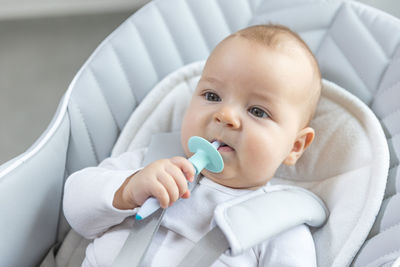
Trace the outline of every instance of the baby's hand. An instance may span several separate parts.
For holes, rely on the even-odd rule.
[[[157,198],[162,208],[170,206],[181,197],[187,199],[190,195],[190,191],[188,189],[187,181],[193,182],[195,170],[192,164],[186,158],[180,157],[174,157],[169,159],[164,159],[156,161],[150,164],[143,169],[128,178],[115,194],[113,203],[114,207],[121,209],[132,209],[142,205],[148,197],[153,197]]]

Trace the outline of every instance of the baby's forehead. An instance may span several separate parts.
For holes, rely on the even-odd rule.
[[[274,49],[282,53],[285,53],[291,56],[297,56],[302,55],[306,57],[310,62],[313,68],[319,73],[319,68],[315,58],[312,52],[308,46],[301,37],[294,32],[287,28],[283,26],[275,25],[259,25],[243,29],[231,35],[227,39],[233,38],[238,40],[242,38],[267,49]]]
[[[290,57],[292,61],[300,64],[309,70],[306,75],[303,76],[304,86],[300,86],[300,89],[296,86],[294,84],[292,92],[295,96],[298,92],[306,101],[312,96],[316,94],[318,97],[321,89],[321,76],[318,64],[313,54],[304,41],[300,39],[300,37],[293,35],[289,33],[284,32],[276,35],[272,42],[266,43],[262,38],[258,39],[257,38],[247,39],[251,42],[253,42],[262,48],[268,49],[272,49],[282,54]]]
[[[256,26],[247,28],[234,33],[226,39],[234,37],[240,37],[252,42],[259,44],[266,47],[279,50],[283,52],[298,51],[303,51],[301,50],[309,51],[307,44],[294,32],[285,27],[273,26]]]

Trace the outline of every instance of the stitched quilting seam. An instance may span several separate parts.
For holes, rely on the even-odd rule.
[[[80,116],[85,128],[89,140],[89,144],[93,155],[97,163],[99,163],[99,157],[96,152],[94,144],[93,139],[89,131],[89,129],[87,126],[86,120],[85,119],[81,110],[77,104],[75,104],[75,102],[72,97],[70,100],[70,104],[74,106],[78,112],[78,113]]]
[[[315,3],[310,3],[306,1],[305,1],[294,4],[294,3],[289,4],[291,5],[290,6],[286,5],[274,8],[275,9],[269,8],[268,10],[264,10],[263,9],[264,13],[253,12],[257,16],[265,14],[265,11],[268,11],[268,15],[269,14],[280,12],[283,10],[294,9],[300,8],[304,8],[306,5],[311,6],[315,5]],[[260,6],[259,6],[255,9],[260,9]],[[260,3],[262,2],[261,0]]]
[[[219,1],[217,1],[219,0],[215,1],[217,7],[219,11],[219,12],[221,15],[226,26],[226,27],[230,33],[232,32],[232,28],[230,24],[228,22],[227,17],[223,11],[223,10],[221,6]]]
[[[393,108],[388,110],[388,111],[383,114],[380,115],[383,117],[384,117],[392,113],[398,112],[400,110],[400,106],[394,106]],[[397,103],[399,103],[398,101]]]
[[[188,2],[189,1],[184,1],[184,2],[189,13],[190,13],[194,23],[202,39],[204,44],[205,44],[205,47],[207,47],[209,53],[210,51],[210,45],[207,41],[197,20],[195,15]]]
[[[130,18],[133,18],[129,20],[129,25],[131,25],[136,32],[142,43],[144,48],[146,49],[146,53],[148,56],[150,60],[149,60],[155,74],[156,74],[157,80],[159,80],[160,75],[158,74],[153,61],[145,43],[140,31],[139,30],[136,26],[136,20],[139,20],[141,16],[146,16],[147,12],[147,10],[151,9],[156,4],[153,4],[161,0],[156,0],[154,1],[149,3],[142,8],[141,8]]]
[[[152,53],[150,53],[147,47],[145,40],[142,36],[141,32],[140,31],[136,26],[133,21],[129,21],[132,22],[129,24],[136,29],[137,34],[142,42],[148,56],[150,60],[149,60],[153,68],[154,72],[156,75],[156,79],[157,81],[160,80],[161,75],[158,72],[157,68],[155,66],[153,57]]]
[[[390,59],[390,57],[388,57],[388,59],[389,63],[385,66],[385,70],[382,72],[378,85],[378,89],[376,93],[375,92],[375,96],[371,101],[371,106],[372,104],[376,98],[376,96],[379,96],[383,94],[387,91],[393,88],[398,82],[388,87],[381,89],[382,83],[384,80],[387,74],[388,70],[394,68],[393,66],[396,62],[400,60],[400,57],[395,57]],[[397,54],[395,53],[400,49],[400,45],[398,45],[396,49],[395,48],[393,54]]]
[[[376,39],[369,28],[366,26],[364,22],[361,18],[354,10],[355,3],[350,3],[349,6],[351,7],[352,11],[356,16],[365,29],[366,31],[374,41],[380,49],[385,56],[387,60],[389,57],[384,49],[381,45]],[[358,2],[357,4],[359,5]]]
[[[361,77],[357,70],[353,64],[346,55],[343,51],[344,51],[338,44],[335,39],[334,39],[332,35],[331,38],[332,41],[338,49],[349,64],[352,68],[354,71],[354,72],[363,84],[365,87],[365,88],[369,89],[366,85],[364,80]],[[369,90],[367,91],[370,93],[372,93]]]
[[[398,132],[394,132],[393,130],[389,130],[389,126],[388,128],[387,123],[382,123],[392,119],[393,119],[398,115],[400,115],[400,108],[396,110],[395,111],[388,114],[382,117],[382,119],[380,120],[383,125],[385,125],[386,128],[390,135],[390,137],[394,136],[400,133],[400,131]],[[389,136],[386,137],[389,138]]]
[[[133,86],[128,74],[127,68],[125,66],[124,62],[119,54],[117,49],[114,46],[111,41],[109,43],[111,50],[114,53],[118,63],[118,65],[122,71],[123,74],[130,88],[130,91],[134,100],[136,101],[137,98],[136,97],[134,93],[134,86]]]
[[[390,134],[390,136],[387,136],[387,140],[391,140],[393,139],[400,134],[400,132],[395,133],[389,132]],[[398,108],[394,111],[388,114],[389,116],[393,114],[396,114],[400,112],[400,107]],[[387,128],[386,124],[385,127]],[[387,118],[386,116],[385,118]]]
[[[155,5],[155,9],[159,15],[159,16],[162,21],[164,26],[165,26],[167,33],[171,38],[173,44],[178,56],[179,56],[180,65],[183,65],[183,59],[174,37],[171,32],[169,24],[166,21],[163,16],[163,14],[157,5]]]
[[[100,93],[100,94],[105,102],[108,110],[109,110],[110,113],[112,118],[113,118],[113,121],[116,126],[118,130],[119,133],[121,129],[120,129],[116,119],[115,115],[114,115],[109,103],[104,95],[104,93],[100,84],[100,83],[97,78],[96,75],[90,66],[89,65],[88,69],[92,76],[98,88],[98,90]]]
[[[186,1],[187,3],[188,9],[189,11],[192,15],[197,26],[199,30],[199,32],[207,47],[209,52],[211,51],[213,46],[210,44],[208,39],[206,38],[205,37],[205,33],[204,35],[203,30],[199,23],[199,18],[198,20],[197,13],[195,12],[193,12],[193,10],[190,4],[189,5],[190,1]]]
[[[383,96],[386,94],[391,93],[391,90],[396,87],[400,85],[400,81],[398,81],[396,82],[390,86],[385,88],[386,89],[379,90],[375,96],[377,98],[385,97]],[[395,88],[394,90],[396,90]]]
[[[332,16],[332,20],[331,20],[329,25],[325,28],[327,29],[325,34],[323,38],[322,38],[320,43],[315,51],[315,52],[316,57],[321,47],[325,40],[326,40],[327,36],[330,36],[330,29],[331,29],[333,24],[336,20],[338,16],[343,8],[344,4],[342,3],[340,7],[338,7],[336,13]],[[331,39],[333,39],[332,36]]]

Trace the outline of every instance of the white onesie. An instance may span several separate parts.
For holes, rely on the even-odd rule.
[[[67,219],[73,228],[84,237],[95,240],[87,246],[86,257],[82,265],[83,267],[110,266],[124,243],[134,222],[134,215],[137,210],[118,210],[112,206],[113,196],[125,179],[140,168],[146,149],[125,153],[118,157],[106,159],[97,167],[88,168],[73,174],[68,179],[65,186],[64,203],[64,212]],[[192,193],[190,198],[177,201],[174,205],[167,209],[159,230],[155,236],[143,263],[143,266],[176,266],[190,250],[196,242],[214,226],[212,219],[214,209],[217,204],[228,200],[234,197],[250,192],[250,190],[234,189],[220,185],[204,177]],[[299,225],[272,238],[235,257],[223,254],[212,266],[300,266],[309,267],[316,266],[315,248],[312,236],[307,226]]]

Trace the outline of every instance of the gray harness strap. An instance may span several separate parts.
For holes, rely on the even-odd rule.
[[[158,230],[165,211],[166,210],[160,209],[147,218],[139,221],[135,221],[130,233],[121,250],[114,261],[111,267],[136,267],[140,265],[144,258],[153,237]],[[143,167],[156,160],[163,158],[167,158],[179,155],[184,155],[180,142],[180,135],[178,131],[174,133],[162,133],[153,135],[147,152],[143,162]],[[189,187],[190,191],[192,191],[197,182],[197,179]]]
[[[138,221],[135,221],[134,226],[131,231],[125,243],[114,262],[113,261],[112,267],[122,267],[139,266],[143,259],[154,235],[157,231],[160,225],[162,217],[163,217],[165,210],[160,208],[160,209],[146,219]]]
[[[189,266],[200,267],[211,266],[213,262],[217,260],[225,250],[229,249],[229,244],[223,232],[216,226],[210,231],[201,239],[196,244],[192,249],[181,262],[177,267],[185,267]]]

